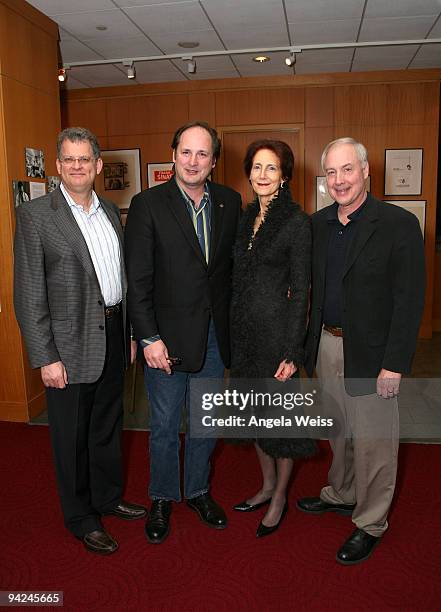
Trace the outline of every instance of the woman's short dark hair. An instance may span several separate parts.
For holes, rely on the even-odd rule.
[[[211,138],[212,142],[212,151],[214,160],[217,160],[220,154],[221,147],[221,143],[216,130],[207,123],[203,121],[193,121],[182,126],[177,129],[173,137],[171,145],[172,149],[176,151],[180,141],[182,134],[187,130],[194,127],[199,127],[205,129],[209,134]]]
[[[282,178],[288,181],[292,180],[292,175],[294,167],[294,156],[292,151],[288,144],[282,141],[267,139],[261,139],[253,142],[248,146],[243,163],[243,166],[247,177],[250,177],[254,157],[259,150],[266,149],[271,150],[278,158],[280,163],[282,174]]]

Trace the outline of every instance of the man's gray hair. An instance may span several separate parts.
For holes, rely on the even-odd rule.
[[[74,143],[83,142],[89,142],[92,149],[94,158],[98,159],[101,153],[97,138],[91,131],[86,128],[80,127],[69,127],[60,132],[57,139],[57,155],[58,159],[61,159],[61,150],[63,142],[67,140]]]
[[[362,168],[365,168],[368,162],[368,155],[366,147],[361,143],[350,137],[343,137],[332,141],[328,143],[323,151],[321,158],[321,166],[323,171],[325,172],[325,168],[324,166],[325,160],[331,148],[337,145],[349,144],[353,146],[356,152],[358,158],[361,164]]]

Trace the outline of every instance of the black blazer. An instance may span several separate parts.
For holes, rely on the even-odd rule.
[[[230,363],[229,310],[231,287],[232,252],[241,206],[240,195],[227,187],[213,183],[209,183],[212,206],[210,254],[208,266],[201,251],[191,219],[182,196],[174,178],[166,183],[142,192],[133,198],[129,211],[125,232],[129,314],[135,336],[138,340],[159,334],[166,345],[171,356],[183,358],[182,364],[174,369],[185,371],[198,371],[202,366],[206,347],[209,318],[213,318],[220,352],[226,368]]]
[[[409,373],[416,346],[418,331],[424,306],[425,274],[424,245],[418,221],[414,215],[397,206],[379,201],[369,194],[364,211],[357,223],[358,227],[348,253],[343,282],[343,311],[342,316],[345,382],[348,393],[354,395],[359,394],[349,379],[365,378],[376,379],[382,367],[393,372]],[[313,240],[312,290],[309,326],[306,345],[307,357],[305,366],[307,373],[311,376],[316,362],[323,318],[326,264],[330,226],[327,219],[328,207],[319,211],[312,216]],[[364,392],[374,392],[375,388],[366,388]]]

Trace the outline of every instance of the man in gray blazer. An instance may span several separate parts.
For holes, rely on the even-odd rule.
[[[57,144],[57,169],[61,177],[61,185],[53,192],[16,208],[14,301],[16,314],[27,348],[31,366],[40,369],[46,392],[48,413],[58,486],[66,527],[83,542],[86,550],[100,554],[111,554],[119,545],[102,527],[101,516],[111,514],[128,521],[146,516],[145,508],[122,500],[123,481],[121,455],[123,371],[131,360],[125,297],[127,284],[123,260],[123,238],[118,209],[114,204],[98,197],[93,190],[94,179],[103,166],[97,139],[89,130],[82,128],[67,128],[60,133]]]

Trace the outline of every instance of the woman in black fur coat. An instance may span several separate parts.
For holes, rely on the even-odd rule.
[[[249,145],[244,162],[244,168],[257,198],[246,210],[242,218],[235,247],[232,307],[232,357],[231,378],[275,378],[282,382],[295,375],[304,359],[303,345],[306,325],[310,278],[311,240],[310,219],[292,199],[288,185],[292,176],[294,157],[290,147],[284,142],[272,140],[259,140]],[[292,438],[288,439],[260,438],[254,442],[263,476],[262,488],[252,497],[234,507],[236,511],[251,512],[269,503],[269,508],[257,530],[257,537],[268,535],[277,529],[287,510],[286,492],[295,457],[311,457],[315,452],[315,443],[309,439]]]

